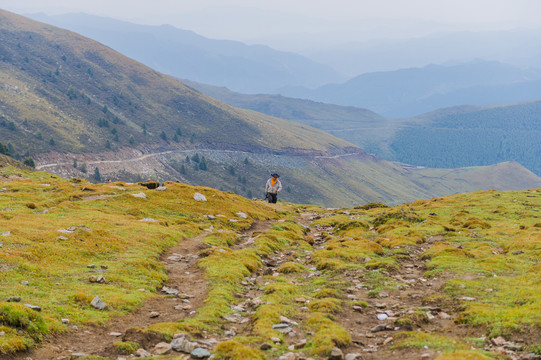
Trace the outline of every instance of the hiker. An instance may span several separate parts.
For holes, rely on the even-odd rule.
[[[276,203],[277,201],[277,194],[282,190],[282,186],[280,181],[278,180],[279,176],[278,174],[274,173],[273,173],[266,183],[265,193],[269,203]]]

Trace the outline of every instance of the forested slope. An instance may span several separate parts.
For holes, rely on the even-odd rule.
[[[448,113],[440,116],[437,112],[426,117],[429,122],[405,128],[397,132],[392,142],[391,147],[394,152],[396,161],[431,167],[448,167],[446,168],[493,164],[505,161],[517,161],[538,175],[541,174],[541,110],[541,100],[527,103],[472,110],[465,112]]]

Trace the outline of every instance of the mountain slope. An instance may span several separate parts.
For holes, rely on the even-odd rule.
[[[248,197],[259,197],[269,173],[277,170],[282,176],[285,190],[280,195],[280,200],[317,203],[329,206],[350,205],[373,201],[394,203],[452,193],[464,188],[464,179],[417,177],[393,164],[368,155],[362,150],[345,141],[308,126],[247,110],[237,109],[202,94],[171,77],[163,75],[100,44],[73,33],[2,11],[0,15],[0,75],[3,85],[0,89],[0,126],[0,143],[11,144],[17,152],[34,157],[37,167],[67,177],[84,177],[98,181],[104,179],[135,181],[151,178],[158,181],[173,180],[233,191]],[[528,177],[526,169],[521,169],[531,181],[527,187],[537,187],[541,179]],[[502,184],[501,190],[515,185],[511,182]]]
[[[301,99],[291,98],[278,95],[263,94],[251,95],[234,92],[224,87],[218,87],[186,80],[181,80],[186,84],[214,98],[218,99],[236,107],[257,111],[265,114],[299,122],[322,130],[356,145],[368,152],[377,154],[381,156],[387,152],[386,147],[395,130],[399,125],[398,121],[383,117],[369,110],[350,106],[342,106]]]
[[[303,86],[314,87],[341,78],[338,74],[329,67],[316,63],[305,57],[296,54],[278,51],[262,45],[249,46],[239,42],[209,39],[190,31],[178,29],[168,25],[160,26],[152,26],[138,25],[112,19],[82,14],[71,14],[52,16],[46,16],[42,14],[35,14],[30,17],[43,22],[71,30],[100,42],[161,72],[177,77],[227,87],[244,92],[271,92],[283,86]]]
[[[329,84],[313,90],[295,88],[283,89],[282,94],[295,97],[301,97],[329,103],[367,108],[388,117],[408,117],[440,108],[461,105],[486,105],[505,102],[515,102],[533,99],[541,96],[541,70],[526,70],[497,62],[481,61],[474,62],[450,66],[430,65],[420,68],[413,68],[384,72],[367,73],[340,84]]]

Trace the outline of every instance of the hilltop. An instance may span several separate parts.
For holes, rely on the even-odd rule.
[[[393,204],[457,192],[493,188],[487,183],[473,182],[459,174],[481,171],[486,179],[493,178],[492,167],[452,171],[442,169],[423,174],[428,169],[418,169],[387,162],[368,154],[352,144],[309,126],[234,107],[202,94],[171,77],[161,74],[98,43],[71,32],[2,11],[0,15],[0,76],[4,85],[0,89],[0,100],[4,106],[0,109],[0,143],[6,144],[23,158],[32,156],[38,169],[48,170],[64,177],[86,178],[98,182],[106,180],[121,180],[134,182],[150,178],[157,181],[176,180],[186,183],[209,186],[249,197],[262,197],[262,188],[270,172],[279,172],[286,185],[280,200],[334,206],[350,206],[375,201]],[[515,167],[514,172],[499,176],[499,189],[515,189],[517,176],[529,188],[537,187],[541,180],[522,168]],[[448,177],[449,172],[460,175]]]
[[[492,359],[504,356],[514,359],[540,359],[541,324],[537,315],[539,306],[539,243],[541,239],[541,189],[503,192],[489,191],[442,197],[391,207],[377,202],[349,209],[326,209],[315,206],[284,203],[273,205],[213,189],[170,182],[153,191],[139,184],[123,183],[92,184],[80,179],[67,180],[45,172],[30,171],[3,165],[0,169],[0,341],[0,354],[6,359],[40,359],[77,358],[85,360],[109,360],[135,353],[141,357],[172,360],[197,354],[222,359],[343,359],[346,354],[349,359]]]

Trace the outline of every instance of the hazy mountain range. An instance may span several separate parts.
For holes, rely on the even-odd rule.
[[[317,63],[303,56],[294,53],[278,51],[262,45],[248,45],[235,41],[208,39],[191,31],[179,29],[169,25],[157,26],[139,25],[112,19],[84,14],[72,14],[52,16],[41,14],[28,15],[34,19],[76,32],[110,47],[156,70],[173,76],[230,88],[238,91],[250,93],[263,92],[272,92],[283,86],[302,86],[313,87],[344,78],[330,67]]]
[[[286,96],[303,98],[335,104],[367,108],[388,117],[408,117],[445,107],[461,105],[485,105],[523,101],[541,97],[541,69],[524,69],[498,62],[474,61],[474,62],[449,66],[437,65],[430,65],[420,68],[411,68],[392,71],[363,74],[341,84],[329,84],[316,89],[288,88],[279,91]]]
[[[87,38],[7,12],[0,11],[0,75],[3,83],[0,89],[0,143],[8,143],[19,153],[34,157],[39,168],[67,177],[104,178],[134,180],[149,178],[175,180],[233,191],[249,197],[260,196],[264,182],[271,171],[279,171],[286,185],[281,200],[322,204],[330,206],[378,201],[393,203],[479,189],[519,189],[541,186],[541,179],[516,163],[510,162],[498,165],[457,170],[424,169],[391,163],[370,155],[352,144],[309,126],[230,106],[200,93],[169,76],[164,75]]]
[[[287,96],[314,100],[334,104],[366,108],[385,116],[395,118],[408,117],[445,107],[464,105],[486,105],[523,101],[541,97],[541,71],[536,60],[541,52],[541,31],[527,29],[502,32],[458,33],[442,34],[407,40],[382,40],[365,43],[352,43],[310,54],[310,58],[289,52],[277,51],[267,46],[255,45],[250,46],[240,42],[208,39],[193,32],[169,26],[147,26],[83,14],[71,14],[52,16],[33,14],[32,18],[77,32],[100,42],[159,71],[176,77],[227,88],[242,93],[277,93]]]

